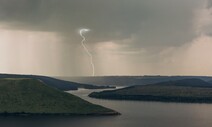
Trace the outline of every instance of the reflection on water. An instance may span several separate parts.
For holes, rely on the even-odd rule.
[[[116,101],[95,99],[87,97],[88,93],[92,92],[92,90],[84,90],[83,89],[76,91],[71,91],[70,93],[74,94],[93,103],[102,105],[106,107],[111,108],[123,114],[120,116],[105,116],[101,117],[97,116],[93,117],[60,117],[17,117],[0,117],[0,126],[3,127],[211,127],[212,123],[212,105],[208,104],[192,104],[170,103],[151,102],[131,101]]]

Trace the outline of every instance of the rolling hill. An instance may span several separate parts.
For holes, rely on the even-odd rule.
[[[6,79],[0,79],[0,114],[3,115],[115,115],[120,114],[110,109],[108,109],[98,105],[95,105],[83,100],[80,98],[70,94],[51,87],[47,86],[43,81],[35,79],[17,78],[8,78]]]
[[[181,79],[183,80],[170,81],[157,83],[155,84],[144,85],[140,85],[128,87],[122,89],[107,91],[98,92],[94,92],[89,95],[90,97],[106,99],[135,100],[148,101],[152,101],[173,102],[179,102],[200,103],[212,103],[212,84],[211,84],[200,79]]]
[[[109,86],[99,86],[91,85],[84,83],[86,84],[71,82],[73,81],[66,81],[58,79],[51,77],[35,75],[25,75],[9,74],[0,74],[0,79],[3,78],[28,78],[37,79],[42,81],[46,84],[51,87],[56,88],[60,90],[66,91],[71,90],[77,90],[78,88],[93,89],[97,89],[112,88]]]
[[[208,82],[212,84],[212,80],[208,81]]]

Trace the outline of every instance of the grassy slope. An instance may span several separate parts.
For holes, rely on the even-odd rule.
[[[199,80],[193,79],[184,79],[186,80],[173,81],[169,82],[165,82],[149,85],[128,87],[123,89],[117,90],[99,92],[95,92],[89,95],[89,96],[99,98],[115,99],[138,100],[154,101],[179,102],[191,102],[208,103],[212,103],[212,85],[208,83],[198,79]]]
[[[112,88],[109,86],[97,86],[88,84],[84,83],[86,84],[77,83],[75,82],[62,80],[51,77],[46,76],[32,75],[26,75],[10,74],[0,74],[0,78],[26,78],[37,79],[42,81],[47,85],[51,87],[56,88],[60,90],[66,91],[73,90],[77,90],[78,88],[93,89],[99,89]]]
[[[53,114],[57,113],[62,114],[101,114],[113,112],[112,110],[96,105],[92,104],[77,97],[68,93],[66,93],[50,87],[41,82],[41,81],[33,79],[0,79],[0,113],[5,113],[3,112],[12,113],[22,113],[20,112],[29,113],[40,113]]]

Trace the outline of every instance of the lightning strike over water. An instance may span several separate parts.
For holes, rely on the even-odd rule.
[[[81,29],[80,28],[79,33],[82,38],[82,41],[81,42],[82,46],[90,58],[90,62],[92,69],[92,76],[95,76],[95,67],[93,61],[93,57],[91,53],[89,51],[84,42],[86,41],[86,39],[84,35],[82,34],[90,31],[90,29]]]

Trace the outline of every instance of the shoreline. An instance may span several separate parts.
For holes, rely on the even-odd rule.
[[[27,116],[25,117],[30,116],[116,116],[121,115],[121,113],[114,111],[112,112],[107,112],[103,113],[105,112],[99,113],[84,113],[86,114],[82,113],[23,113],[25,112],[19,113],[20,112],[16,113],[5,113],[7,112],[3,113],[0,113],[0,116]]]
[[[118,100],[135,101],[141,101],[152,102],[156,102],[173,103],[185,103],[202,104],[212,104],[212,98],[210,97],[201,98],[195,97],[181,97],[175,96],[171,97],[163,96],[144,95],[121,95],[123,96],[116,95],[112,96],[114,95],[107,96],[101,95],[95,95],[96,93],[94,92],[88,95],[88,96],[92,98],[101,99],[114,100]]]

